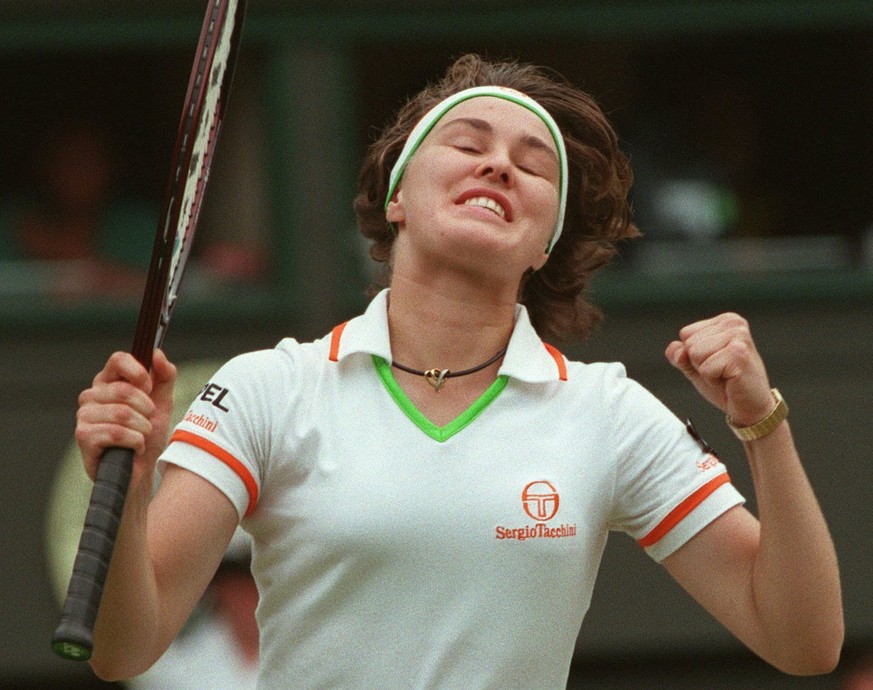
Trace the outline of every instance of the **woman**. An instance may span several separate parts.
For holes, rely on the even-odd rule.
[[[546,341],[585,336],[597,314],[583,297],[590,275],[614,254],[617,242],[636,233],[625,201],[632,174],[602,113],[586,95],[532,67],[466,57],[453,64],[444,79],[413,98],[371,149],[362,171],[356,210],[375,257],[390,264],[390,290],[378,294],[365,313],[312,344],[284,340],[275,350],[233,358],[206,386],[164,450],[175,368],[158,352],[150,375],[125,354],[114,354],[81,399],[77,436],[92,476],[102,447],[125,444],[137,451],[134,476],[97,626],[93,667],[105,678],[142,672],[165,649],[204,590],[239,520],[253,537],[253,569],[260,593],[262,687],[563,687],[608,530],[626,530],[713,614],[755,652],[789,673],[824,673],[835,666],[844,634],[836,558],[826,526],[792,444],[784,403],[772,389],[744,320],[729,314],[687,326],[665,353],[743,437],[754,477],[761,522],[745,509],[721,462],[617,365],[572,363]],[[160,490],[149,503],[152,475],[159,456],[164,468]]]

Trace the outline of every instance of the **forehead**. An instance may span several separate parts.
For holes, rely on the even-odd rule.
[[[462,101],[444,114],[435,129],[439,130],[456,121],[469,122],[472,127],[477,120],[489,127],[494,133],[514,135],[525,137],[534,136],[553,151],[557,151],[554,139],[548,127],[539,115],[524,106],[509,100],[491,96],[479,96]]]

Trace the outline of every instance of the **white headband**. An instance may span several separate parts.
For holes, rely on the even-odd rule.
[[[566,149],[563,137],[557,124],[549,113],[539,103],[522,93],[510,88],[495,86],[477,86],[458,92],[444,99],[425,114],[410,133],[389,177],[389,187],[385,203],[386,210],[407,165],[410,159],[435,124],[452,108],[461,102],[475,97],[484,96],[496,97],[513,102],[535,113],[547,126],[554,140],[558,153],[560,168],[559,207],[556,225],[547,250],[549,254],[561,235],[565,214],[568,184],[568,167]]]

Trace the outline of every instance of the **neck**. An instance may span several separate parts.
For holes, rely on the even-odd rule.
[[[486,293],[479,287],[467,289],[456,281],[423,281],[418,278],[410,279],[409,274],[402,271],[393,275],[388,313],[392,355],[398,361],[416,369],[444,368],[460,370],[479,365],[507,345],[514,323],[515,300]]]

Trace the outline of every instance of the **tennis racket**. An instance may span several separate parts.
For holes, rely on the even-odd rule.
[[[151,367],[153,353],[162,343],[175,305],[185,266],[188,259],[231,82],[245,11],[245,0],[209,0],[196,53],[172,158],[170,173],[131,353],[147,368]],[[93,651],[93,631],[133,468],[133,451],[125,448],[108,448],[101,457],[59,625],[52,638],[52,648],[59,656],[73,660],[87,660]]]

